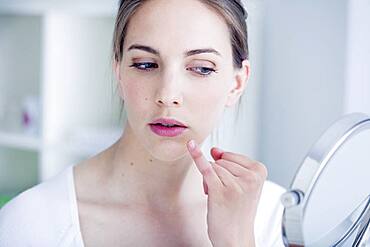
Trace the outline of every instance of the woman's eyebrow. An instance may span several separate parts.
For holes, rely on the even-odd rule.
[[[212,48],[204,48],[202,49],[197,49],[186,51],[184,54],[184,56],[190,56],[203,53],[212,53],[216,55],[221,56],[221,54],[216,50]],[[132,44],[128,49],[128,51],[135,49],[142,50],[153,54],[159,56],[160,54],[161,53],[157,50],[149,46],[142,45],[136,44]]]
[[[185,52],[185,56],[190,56],[203,53],[211,53],[215,54],[219,56],[221,56],[221,54],[216,50],[212,48],[204,48],[202,49],[196,49]]]
[[[142,50],[159,56],[160,55],[159,51],[158,51],[151,47],[143,45],[135,44],[131,45],[127,50],[128,51],[135,49]]]

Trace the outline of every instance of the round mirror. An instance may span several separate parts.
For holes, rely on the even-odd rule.
[[[283,238],[286,246],[370,246],[369,240],[370,230],[369,224],[370,220],[370,117],[362,113],[352,113],[341,118],[330,127],[312,147],[295,176],[289,190],[281,198],[285,208],[283,218]]]

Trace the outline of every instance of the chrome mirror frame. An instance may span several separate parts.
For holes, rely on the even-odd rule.
[[[370,129],[370,117],[363,113],[352,113],[344,116],[335,122],[332,126],[328,128],[315,144],[311,148],[309,152],[295,176],[290,187],[291,189],[282,195],[281,200],[285,208],[284,210],[282,224],[283,238],[285,246],[305,246],[303,231],[302,227],[306,206],[309,201],[312,191],[315,187],[319,178],[329,161],[338,149],[342,145],[353,136],[365,129]],[[370,197],[367,197],[351,215],[329,233],[326,237],[308,246],[338,246],[351,235],[357,233],[355,243],[351,246],[363,246],[365,239],[369,239],[370,229],[369,223],[370,219]]]

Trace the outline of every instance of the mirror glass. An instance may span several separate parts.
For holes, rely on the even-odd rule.
[[[296,190],[302,193],[298,205],[293,206],[283,201],[285,207],[283,224],[287,235],[287,239],[290,244],[309,246],[317,246],[325,240],[332,244],[339,240],[351,226],[347,224],[343,230],[343,222],[357,209],[364,210],[366,205],[366,200],[370,193],[370,120],[365,114],[350,114],[340,119],[325,132],[317,143],[313,146],[296,175],[291,187],[292,192]],[[292,228],[301,228],[296,233],[292,233]],[[356,236],[355,232],[351,239],[347,239],[350,243]],[[357,213],[356,217],[361,216]]]

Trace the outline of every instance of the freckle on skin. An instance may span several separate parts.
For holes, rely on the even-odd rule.
[[[135,164],[132,162],[130,162],[130,165],[133,166]]]
[[[148,98],[145,98],[145,100],[148,100]]]
[[[151,162],[154,160],[150,159],[150,163]]]

